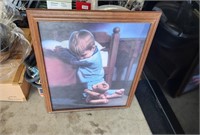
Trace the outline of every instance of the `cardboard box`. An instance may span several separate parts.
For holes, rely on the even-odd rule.
[[[6,80],[0,80],[0,101],[26,101],[29,93],[30,87],[31,85],[27,82],[25,81],[24,76],[25,71],[25,67],[24,65],[20,65],[16,72],[10,76],[10,78]]]
[[[24,37],[31,43],[31,36],[30,29],[28,28],[20,28],[22,29],[24,33]]]

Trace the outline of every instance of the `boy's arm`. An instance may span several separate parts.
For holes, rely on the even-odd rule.
[[[65,62],[70,64],[80,66],[84,66],[84,65],[86,66],[90,64],[90,63],[86,61],[82,61],[78,60],[78,58],[73,55],[69,50],[60,46],[57,46],[54,50],[54,51],[56,54],[56,56]]]
[[[87,66],[91,64],[87,61],[80,61],[76,59],[73,59],[73,61],[72,59],[70,63],[74,65],[81,66]]]
[[[71,61],[79,60],[67,49],[59,46],[55,48],[54,51],[55,52],[57,57],[63,61],[67,63],[70,63],[71,65]]]

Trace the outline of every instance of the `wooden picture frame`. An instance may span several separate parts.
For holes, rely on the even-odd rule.
[[[158,24],[161,14],[160,12],[150,11],[152,12],[141,12],[99,11],[47,10],[28,9],[27,13],[33,44],[35,55],[36,55],[37,65],[39,69],[42,86],[44,93],[47,111],[50,112],[76,111],[92,109],[101,109],[129,107],[131,104],[148,52]],[[80,61],[89,61],[94,58],[97,54],[100,54],[95,61],[103,60],[101,64],[97,66],[93,64],[99,69],[94,71],[90,62],[84,62],[80,65]],[[80,31],[87,33],[86,36],[81,37]],[[88,49],[85,45],[90,45],[93,47]],[[77,47],[79,51],[75,48],[75,52],[72,48]],[[103,78],[100,79],[100,77],[103,73]],[[82,51],[80,56],[80,50]],[[89,36],[87,35],[89,31]],[[91,37],[87,39],[86,37]]]

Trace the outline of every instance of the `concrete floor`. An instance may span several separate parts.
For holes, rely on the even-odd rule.
[[[183,129],[186,134],[198,134],[200,133],[199,128],[199,90],[195,90],[188,93],[184,94],[179,97],[173,98],[170,96],[165,92],[164,93],[168,101],[171,106],[171,107],[180,123]]]
[[[134,97],[131,107],[126,109],[110,109],[106,110],[74,112],[60,113],[47,113],[45,107],[44,98],[39,96],[37,90],[31,89],[28,101],[26,102],[0,102],[1,113],[0,114],[0,135],[65,135],[125,135],[135,135],[133,134],[141,135],[145,135],[152,134],[146,121],[136,98]]]

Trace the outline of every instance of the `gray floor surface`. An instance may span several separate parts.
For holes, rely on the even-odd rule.
[[[145,135],[152,134],[146,121],[136,98],[134,97],[132,104],[130,108],[117,109],[97,110],[86,111],[76,112],[54,113],[47,113],[44,102],[44,98],[39,96],[37,90],[31,88],[28,101],[24,102],[0,102],[0,135],[131,135],[135,134],[140,135]]]
[[[198,134],[200,133],[199,128],[199,90],[195,90],[188,93],[187,93],[175,98],[173,98],[166,93],[164,92],[165,95],[168,101],[171,106],[171,107],[180,123],[183,129],[186,134]]]

